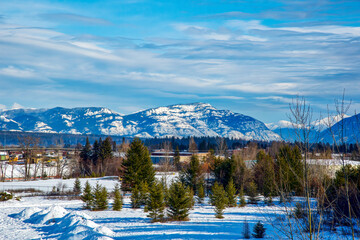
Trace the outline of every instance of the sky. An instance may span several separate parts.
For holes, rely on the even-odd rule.
[[[334,109],[334,100],[342,96],[344,89],[346,99],[351,102],[349,116],[360,109],[360,1],[300,0],[289,1],[285,0],[272,1],[258,0],[245,1],[239,0],[155,1],[145,0],[99,1],[93,0],[83,1],[77,0],[47,1],[37,0],[17,1],[7,0],[0,3],[0,109],[23,108],[81,107],[96,106],[106,107],[123,114],[127,114],[144,109],[181,103],[206,102],[219,109],[227,109],[254,117],[266,123],[288,118],[290,104],[296,96],[303,96],[316,113]]]

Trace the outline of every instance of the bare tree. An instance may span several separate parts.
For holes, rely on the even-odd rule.
[[[19,144],[21,149],[22,149],[24,161],[24,180],[26,181],[30,180],[30,170],[32,161],[33,153],[33,148],[37,146],[39,142],[39,138],[35,138],[32,136],[21,136],[23,137],[18,137]]]
[[[335,105],[336,118],[332,117],[332,116],[328,107],[328,119],[327,123],[329,131],[333,140],[333,145],[336,149],[339,155],[341,161],[344,178],[345,191],[348,210],[349,216],[343,216],[347,219],[348,223],[351,227],[352,235],[352,239],[355,240],[355,231],[353,222],[352,217],[352,208],[349,195],[349,177],[345,167],[346,166],[345,155],[347,146],[345,141],[346,133],[346,128],[344,119],[345,119],[351,105],[351,100],[348,102],[346,102],[345,97],[345,88],[342,95],[341,99],[335,99],[334,103]],[[338,120],[336,130],[334,127],[334,121]],[[340,148],[341,146],[345,147],[341,150]]]
[[[304,168],[302,180],[303,179],[302,185],[303,184],[306,201],[306,205],[308,218],[309,238],[311,240],[313,239],[314,231],[312,224],[313,221],[312,216],[312,210],[310,198],[309,178],[308,175],[309,171],[308,166],[308,155],[310,150],[312,138],[312,134],[314,130],[313,121],[313,114],[312,110],[310,106],[306,101],[304,97],[298,97],[293,100],[291,104],[289,104],[290,112],[288,117],[293,127],[295,133],[299,148],[301,151],[303,159],[303,164]]]

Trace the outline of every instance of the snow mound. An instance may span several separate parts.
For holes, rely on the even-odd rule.
[[[37,207],[32,207],[30,208],[26,208],[19,213],[11,215],[10,215],[11,217],[20,219],[25,220],[29,219],[30,217],[36,213],[40,212],[43,210]]]
[[[91,217],[84,213],[75,211],[77,212],[71,212],[66,215],[56,223],[50,231],[51,234],[60,234],[59,238],[62,239],[110,239],[112,239],[107,236],[114,236],[114,232],[108,228],[100,225],[90,220]]]
[[[62,207],[58,206],[53,206],[36,213],[32,215],[27,219],[24,220],[24,222],[35,224],[48,224],[52,222],[55,222],[64,217],[64,216],[69,212]]]
[[[84,212],[77,211],[69,212],[62,207],[58,206],[53,206],[43,210],[39,208],[27,208],[17,214],[15,214],[11,217],[22,219],[25,223],[49,225],[43,228],[49,236],[54,237],[58,239],[69,239],[73,240],[84,239],[93,240],[98,239],[109,240],[113,238],[110,238],[116,234],[113,231],[106,227],[100,225],[91,220],[92,218]]]

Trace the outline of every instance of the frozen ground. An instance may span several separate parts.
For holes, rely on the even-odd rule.
[[[183,222],[152,223],[142,209],[131,209],[129,196],[126,196],[123,210],[119,212],[110,210],[102,211],[90,211],[82,209],[83,203],[79,200],[53,199],[38,196],[32,197],[22,197],[21,201],[12,200],[5,202],[0,202],[0,239],[10,240],[15,239],[243,239],[243,225],[245,218],[250,225],[251,232],[255,223],[260,220],[264,223],[267,230],[267,239],[287,239],[279,230],[285,222],[277,222],[284,214],[284,208],[278,204],[271,207],[262,204],[256,205],[248,205],[243,208],[229,208],[225,210],[224,219],[215,219],[212,207],[207,204],[201,205],[197,204],[190,214],[190,221]],[[62,183],[72,188],[74,180],[43,180],[43,181],[0,183],[1,189],[19,189],[27,185],[41,190]],[[93,185],[99,182],[110,190],[118,181],[113,178],[91,178],[91,179],[81,179],[82,185],[87,180]],[[322,232],[323,239],[347,239],[344,236]]]

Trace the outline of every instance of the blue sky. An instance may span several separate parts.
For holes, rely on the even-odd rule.
[[[137,0],[109,1],[79,1],[74,0],[52,1],[9,1],[0,1],[0,108],[5,109],[22,106],[36,108],[94,106],[103,106],[124,114],[148,108],[180,103],[207,102],[220,109],[228,109],[255,117],[265,122],[273,122],[285,118],[289,110],[288,105],[296,95],[304,96],[316,112],[327,113],[327,104],[332,110],[334,99],[340,97],[344,88],[348,99],[352,99],[351,114],[360,107],[360,1],[288,1],[284,0],[270,1],[213,0],[209,1],[159,1]]]

